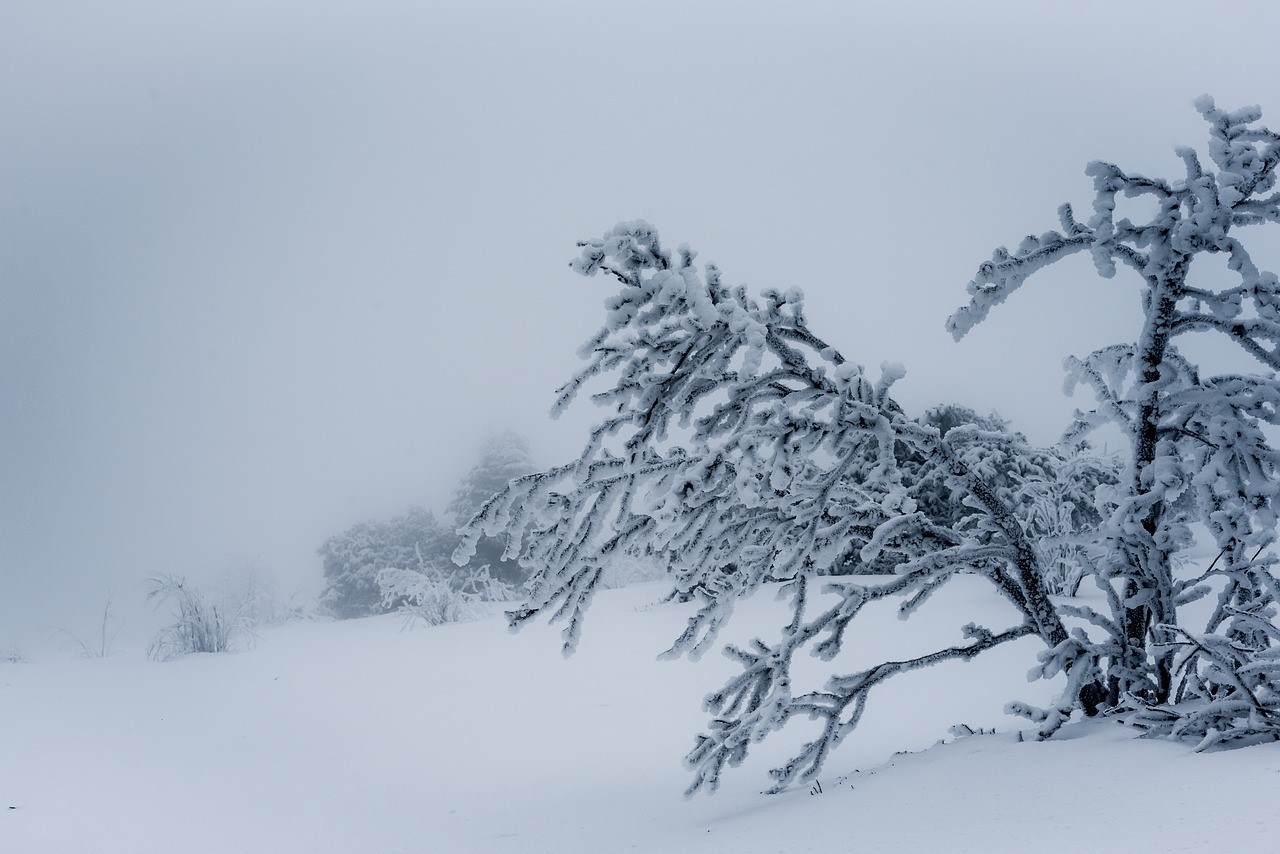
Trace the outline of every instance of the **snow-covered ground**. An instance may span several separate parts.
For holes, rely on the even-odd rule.
[[[1008,645],[974,661],[910,675],[874,694],[863,726],[834,756],[817,782],[779,795],[763,795],[768,769],[804,736],[802,721],[762,745],[714,796],[680,797],[689,780],[679,761],[706,720],[699,702],[733,667],[718,655],[697,663],[654,660],[684,624],[685,605],[655,605],[661,586],[643,585],[598,595],[578,654],[562,660],[555,629],[538,624],[512,637],[498,618],[404,632],[399,616],[336,622],[299,622],[263,632],[253,650],[153,664],[132,648],[104,660],[49,656],[0,666],[0,853],[85,852],[464,852],[1137,851],[1278,850],[1273,800],[1280,782],[1280,744],[1200,756],[1182,743],[1142,740],[1113,722],[1073,724],[1048,743],[1017,742],[1018,722],[999,711],[1007,699],[1043,700],[1051,686],[1026,684],[1020,677],[1034,661],[1035,640]],[[956,584],[904,625],[889,612],[868,614],[851,656],[909,653],[915,645],[959,641],[958,625],[973,619],[1001,622],[975,577]],[[781,612],[763,595],[744,604],[731,627],[730,638],[774,635]],[[956,739],[947,730],[956,723],[1000,732]]]

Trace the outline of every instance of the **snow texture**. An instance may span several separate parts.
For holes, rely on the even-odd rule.
[[[701,717],[698,704],[706,683],[732,673],[729,660],[655,662],[652,654],[689,615],[693,604],[654,605],[660,585],[600,593],[589,643],[567,663],[557,655],[551,631],[539,624],[513,639],[496,619],[402,632],[396,615],[337,622],[297,622],[265,630],[253,652],[190,656],[164,665],[145,661],[141,648],[123,647],[106,659],[32,656],[30,663],[0,663],[0,716],[9,735],[0,742],[0,852],[134,854],[180,850],[187,853],[356,854],[368,851],[548,854],[629,850],[696,854],[858,850],[980,852],[1081,851],[1104,839],[1116,851],[1202,852],[1229,843],[1249,852],[1271,850],[1280,745],[1200,755],[1177,743],[1138,740],[1113,723],[1066,727],[1054,741],[1020,743],[999,707],[1001,698],[1027,690],[1018,663],[1037,642],[1026,639],[967,664],[954,663],[886,687],[864,716],[864,738],[849,744],[818,779],[781,795],[761,796],[756,772],[728,778],[716,798],[680,799],[685,776],[677,759]],[[907,627],[890,607],[870,608],[849,641],[863,660],[901,658],[948,638],[959,616],[995,623],[1008,614],[982,590],[983,581],[968,576],[943,592]],[[766,631],[786,617],[782,604],[766,595],[740,604],[735,641]],[[760,744],[759,766],[785,756],[785,744]],[[947,730],[954,725],[1000,733],[955,739]],[[953,743],[926,750],[943,736]]]

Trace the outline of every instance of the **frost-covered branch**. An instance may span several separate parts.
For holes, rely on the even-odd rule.
[[[838,594],[839,600],[809,621],[804,619],[808,598],[808,581],[802,577],[791,586],[793,615],[779,642],[771,647],[758,638],[746,649],[730,645],[725,654],[742,665],[744,670],[704,700],[704,707],[715,716],[684,761],[695,776],[685,795],[717,789],[723,769],[741,764],[751,744],[763,739],[795,716],[822,720],[821,731],[788,762],[772,771],[775,792],[816,774],[831,751],[859,725],[871,689],[895,676],[951,660],[968,660],[997,645],[1036,633],[1030,622],[997,634],[971,623],[962,629],[968,642],[904,660],[887,661],[852,674],[831,677],[821,690],[793,695],[791,666],[797,652],[811,644],[811,653],[827,661],[836,653],[844,630],[866,604],[902,593],[913,582],[905,577],[877,585],[827,585],[825,592]]]

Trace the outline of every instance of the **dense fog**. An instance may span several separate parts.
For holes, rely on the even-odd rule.
[[[1027,4],[767,3],[66,3],[41,0],[0,6],[0,644],[47,635],[47,626],[86,631],[110,587],[125,611],[141,606],[141,580],[160,572],[206,579],[249,559],[277,574],[282,589],[321,587],[317,546],[345,526],[422,504],[440,511],[489,430],[520,430],[545,464],[571,458],[593,416],[585,402],[554,423],[546,413],[582,342],[599,326],[606,284],[569,271],[576,243],[628,218],[652,221],[670,245],[688,242],[736,283],[805,290],[814,328],[868,367],[899,360],[909,371],[895,394],[913,408],[951,400],[1004,415],[1036,442],[1051,442],[1079,404],[1061,395],[1061,358],[1134,336],[1139,291],[1123,274],[1104,282],[1083,256],[1047,273],[961,344],[942,326],[990,250],[1056,226],[1056,206],[1093,197],[1084,164],[1102,158],[1134,171],[1178,177],[1174,145],[1203,146],[1206,132],[1191,100],[1207,91],[1226,109],[1257,102],[1273,125],[1280,107],[1272,50],[1239,37],[1278,31],[1280,6],[1236,3],[1241,27],[1229,33],[1197,25],[1203,3]]]

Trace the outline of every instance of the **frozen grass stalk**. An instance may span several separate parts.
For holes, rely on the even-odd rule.
[[[187,584],[184,578],[167,575],[149,579],[147,598],[158,606],[171,602],[176,608],[173,623],[161,630],[149,644],[147,650],[148,658],[159,661],[169,661],[191,653],[219,653],[229,650],[233,635],[248,629],[243,620],[243,605],[229,616],[223,614],[216,605],[208,604],[198,589]]]

